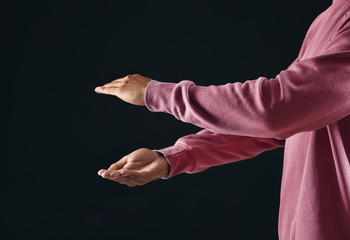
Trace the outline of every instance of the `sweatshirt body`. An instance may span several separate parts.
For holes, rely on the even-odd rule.
[[[278,237],[282,240],[343,240],[350,239],[350,69],[350,0],[334,0],[332,5],[315,19],[307,33],[298,56],[288,69],[273,79],[260,78],[243,84],[237,83],[220,86],[199,87],[188,81],[177,84],[152,81],[148,84],[146,91],[146,105],[152,111],[166,112],[185,122],[190,122],[205,129],[197,134],[186,136],[178,140],[174,146],[158,150],[163,153],[170,165],[170,177],[183,172],[192,173],[198,172],[210,167],[253,157],[261,152],[278,147],[285,146],[280,202]]]
[[[279,220],[279,235],[281,240],[321,240],[336,239],[343,240],[350,239],[350,123],[349,115],[318,130],[298,133],[286,139],[284,155],[284,162],[282,179]],[[301,60],[321,55],[325,50],[327,43],[331,41],[331,37],[342,22],[342,18],[346,18],[349,10],[349,2],[335,1],[332,6],[320,15],[311,26],[305,39],[298,58]]]

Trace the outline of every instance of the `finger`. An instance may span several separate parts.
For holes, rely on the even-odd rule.
[[[122,82],[122,79],[118,79],[114,80],[108,83],[104,84],[98,87],[109,86],[113,86],[114,84],[118,84]]]
[[[125,181],[125,179],[132,179],[138,181],[142,181],[143,175],[140,173],[135,173],[139,171],[133,170],[128,170],[122,169],[124,170],[113,170],[109,171],[108,176],[108,178],[112,178],[114,179],[121,180]]]
[[[103,86],[99,86],[95,88],[95,92],[98,93],[104,93],[104,91]]]
[[[102,86],[98,86],[100,87],[96,87],[95,90],[96,93],[104,93],[104,90]]]
[[[100,87],[97,87],[94,89],[96,93],[100,93]]]
[[[123,83],[123,81],[121,80],[115,80],[111,82],[103,85],[102,87],[117,87]]]
[[[120,169],[124,167],[125,164],[126,166],[127,160],[128,155],[127,155],[125,156],[121,159],[115,163],[111,165],[108,169],[109,170],[116,170]]]
[[[115,172],[116,171],[120,172],[119,171],[121,170],[104,170],[106,171],[102,172],[101,177],[106,178],[110,178],[111,177],[111,173]]]
[[[120,166],[119,168],[117,163],[112,163],[114,164],[111,164],[109,168],[106,170],[117,170],[121,168]]]
[[[105,173],[106,169],[102,169],[98,171],[98,175],[100,175],[101,176],[104,171]]]
[[[124,169],[120,171],[121,176],[126,177],[128,177],[141,180],[142,179],[144,178],[144,173],[143,175],[141,171],[140,171],[128,169]]]
[[[112,171],[108,178],[110,180],[116,181],[123,184],[130,178],[127,178],[123,177],[120,173],[120,171]]]
[[[116,86],[110,87],[106,87],[103,86],[95,88],[95,90],[97,93],[104,94],[114,95],[117,92],[115,91],[119,88]]]
[[[121,178],[123,177],[120,170],[107,170],[105,171],[100,175],[104,178]]]
[[[110,171],[106,171],[106,173],[104,175],[105,177],[110,179],[113,180],[120,182],[122,181],[123,182],[127,179],[133,178],[133,176],[126,176],[121,173],[121,170],[108,170]]]
[[[124,76],[123,78],[119,78],[112,81],[112,82],[116,82],[120,83],[126,80],[126,79]]]
[[[124,184],[130,187],[133,187],[142,185],[144,184],[136,180],[132,179],[128,177],[124,177],[120,179],[116,179],[112,178],[108,180],[111,180],[117,182],[121,184]]]
[[[102,171],[100,176],[104,178],[110,177],[109,176],[110,173],[106,170],[103,171],[103,173]]]
[[[122,167],[125,169],[139,170],[143,168],[144,166],[145,168],[145,163],[143,162],[129,162],[129,161]]]
[[[122,176],[120,173],[120,171],[113,171],[108,178],[110,180],[132,187],[139,185],[143,185],[144,183],[144,181],[137,180],[127,176]]]
[[[116,182],[127,185],[127,186],[132,187],[144,185],[145,183],[141,181],[131,178],[127,177],[122,177],[122,179],[120,179],[117,181]]]
[[[109,175],[111,178],[121,178],[122,176],[120,171],[118,171],[114,170],[113,172],[113,169]]]

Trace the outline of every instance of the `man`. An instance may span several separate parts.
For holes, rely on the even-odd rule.
[[[136,74],[127,76],[95,89],[97,93],[114,95],[131,104],[147,106],[149,110],[169,113],[182,121],[192,123],[205,129],[197,133],[180,138],[175,145],[161,150],[140,149],[131,153],[109,167],[98,172],[102,177],[130,186],[142,185],[155,179],[171,177],[182,172],[193,173],[202,171],[209,167],[254,157],[264,151],[280,147],[285,147],[279,222],[279,237],[283,240],[319,240],[328,239],[341,240],[350,239],[350,20],[350,0],[333,0],[333,4],[316,18],[308,31],[298,56],[288,68],[273,79],[261,77],[255,80],[208,87],[196,86],[192,81],[183,81],[177,84],[159,82]]]

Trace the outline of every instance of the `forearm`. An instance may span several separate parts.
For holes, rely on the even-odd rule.
[[[183,172],[190,173],[194,173],[202,171],[210,167],[234,162],[254,157],[265,151],[284,146],[285,141],[283,140],[264,138],[256,138],[241,136],[226,135],[213,133],[208,130],[202,130],[196,134],[192,134],[181,138],[174,144],[176,145],[167,148],[156,150],[162,153],[170,165],[170,170],[168,178]]]

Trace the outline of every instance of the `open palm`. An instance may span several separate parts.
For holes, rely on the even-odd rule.
[[[113,164],[107,169],[102,169],[97,173],[104,178],[115,181],[122,184],[125,184],[131,187],[139,185],[143,185],[151,181],[167,176],[169,171],[169,165],[165,158],[159,153],[146,148],[141,148],[125,156],[117,162]]]

